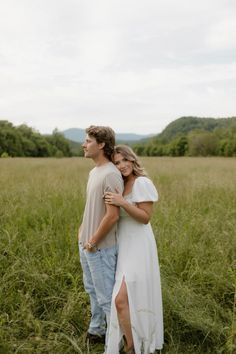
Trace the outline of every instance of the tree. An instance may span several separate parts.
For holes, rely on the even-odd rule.
[[[21,140],[21,136],[17,129],[9,122],[5,121],[0,121],[0,155],[4,152],[8,153],[8,155],[13,156],[24,156],[24,153],[22,147]]]
[[[189,155],[192,156],[212,156],[217,154],[218,146],[218,140],[216,136],[212,133],[211,132],[207,132],[201,131],[203,132],[192,132],[189,136]]]
[[[52,135],[47,137],[48,142],[54,147],[54,155],[56,155],[57,153],[58,157],[60,153],[58,152],[61,152],[62,156],[67,156],[67,157],[72,155],[71,152],[68,140],[64,137],[65,136],[56,129],[55,128]]]

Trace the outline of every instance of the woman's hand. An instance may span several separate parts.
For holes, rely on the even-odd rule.
[[[125,200],[122,195],[123,194],[117,193],[116,193],[109,192],[105,193],[105,203],[107,204],[111,204],[117,206],[121,206],[123,205]]]

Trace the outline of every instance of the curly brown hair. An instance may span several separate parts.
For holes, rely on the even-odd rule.
[[[90,136],[94,138],[95,138],[97,143],[105,143],[103,150],[104,150],[104,154],[111,162],[112,158],[112,155],[114,151],[115,141],[115,133],[112,128],[105,126],[97,126],[91,125],[86,129],[86,133]]]

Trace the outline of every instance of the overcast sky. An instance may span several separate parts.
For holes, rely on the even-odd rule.
[[[0,0],[0,119],[10,120],[15,126],[24,123],[44,133],[51,133],[55,127],[61,130],[73,127],[84,128],[91,124],[112,126],[116,132],[149,133],[160,133],[168,123],[184,115],[191,115],[205,117],[228,117],[236,114],[236,0],[6,0]]]

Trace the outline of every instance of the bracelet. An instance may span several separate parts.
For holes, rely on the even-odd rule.
[[[90,249],[94,248],[97,249],[97,248],[96,244],[93,244],[89,242],[87,242],[88,248]]]

